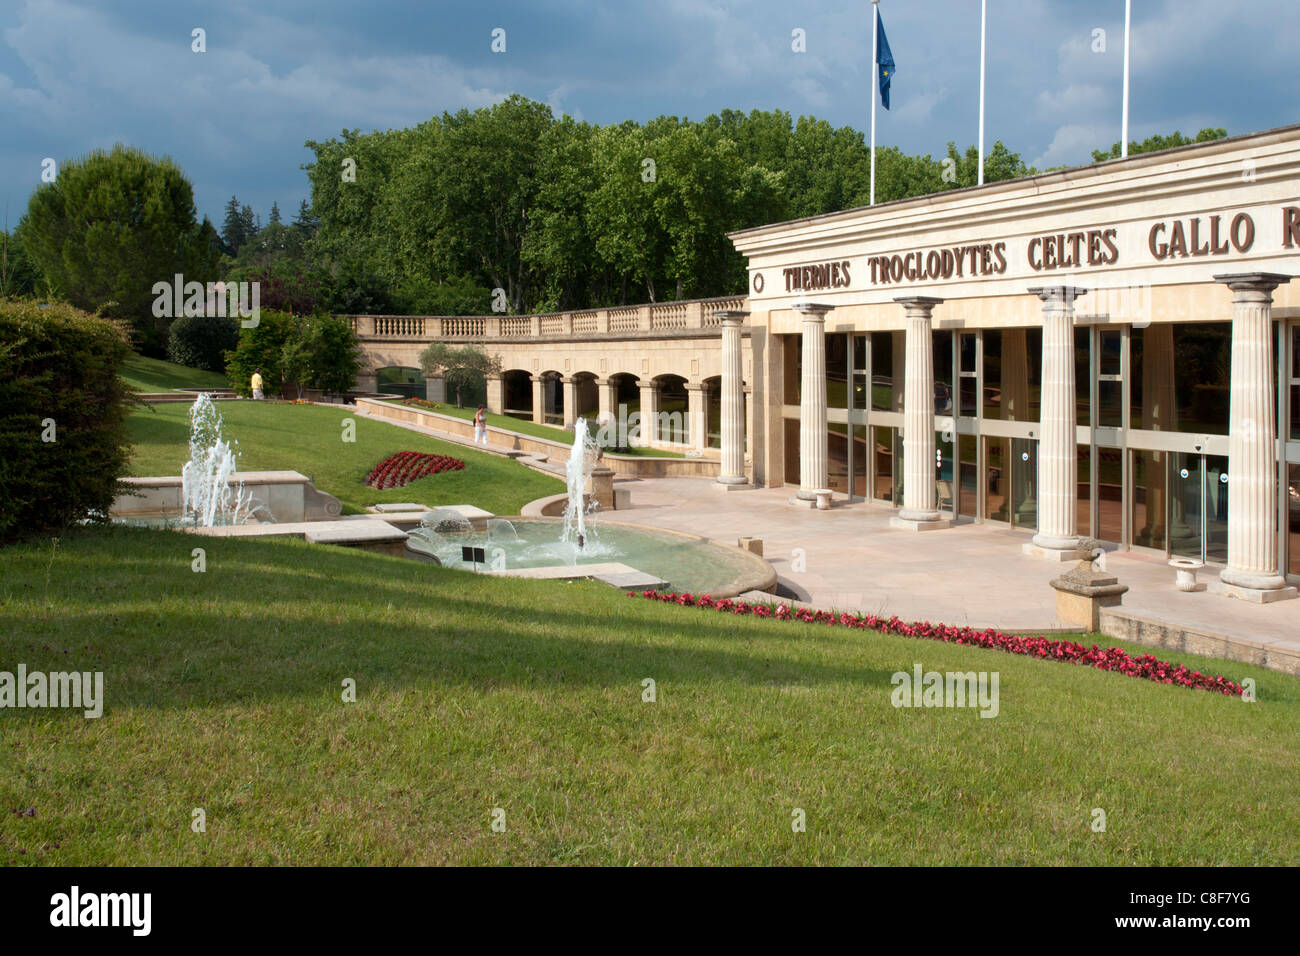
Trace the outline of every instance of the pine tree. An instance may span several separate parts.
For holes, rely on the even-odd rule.
[[[280,224],[281,222],[281,214],[278,208],[278,203],[274,201],[273,202],[269,216],[269,223]]]
[[[246,236],[240,210],[240,205],[236,196],[232,195],[231,199],[225,204],[225,216],[221,236],[231,255],[236,255],[243,244]]]
[[[251,239],[257,234],[258,228],[252,208],[248,205],[243,205],[240,211],[239,217],[241,221],[242,229],[242,235],[245,242]]]
[[[319,220],[312,215],[307,200],[301,201],[299,210],[292,225],[297,230],[306,236],[313,235],[319,226]]]

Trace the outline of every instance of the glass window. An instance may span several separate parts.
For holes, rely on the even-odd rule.
[[[1166,453],[1142,450],[1136,450],[1132,452],[1133,472],[1133,497],[1131,505],[1132,545],[1164,550],[1166,546],[1166,512],[1167,508]]]
[[[975,333],[960,333],[960,371],[964,373],[976,373],[977,341]]]
[[[1122,333],[1118,330],[1103,329],[1100,333],[1099,366],[1099,374],[1104,375],[1113,375],[1117,376],[1122,374]]]
[[[866,354],[867,350],[867,335],[855,335],[853,338],[853,368],[856,370],[867,370]]]
[[[998,330],[987,330],[983,332],[984,417],[990,419],[998,419],[1002,418],[1001,403],[1001,372],[1002,332]]]
[[[933,353],[934,385],[935,394],[934,403],[935,413],[941,415],[953,414],[953,332],[936,330],[932,333]]]
[[[1090,367],[1090,351],[1091,329],[1078,326],[1075,330],[1075,371],[1076,393],[1076,421],[1079,426],[1089,427],[1091,423],[1091,410],[1090,387],[1091,376]]]
[[[876,410],[889,411],[902,409],[903,381],[894,381],[894,353],[895,333],[889,332],[872,333],[871,344],[871,407]]]
[[[825,334],[825,346],[826,398],[828,408],[847,409],[848,401],[848,382],[849,338],[848,334]]]
[[[1134,427],[1149,430],[1190,432],[1200,434],[1228,434],[1229,419],[1231,323],[1154,324],[1146,328],[1132,330],[1130,339],[1131,410]]]

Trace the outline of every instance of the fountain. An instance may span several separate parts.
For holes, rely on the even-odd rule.
[[[594,459],[598,449],[596,441],[589,435],[586,418],[577,418],[574,429],[574,440],[566,466],[566,478],[568,499],[564,513],[564,525],[560,542],[574,544],[578,550],[584,550],[588,541],[587,517],[594,514],[598,506],[593,496],[589,505],[585,501],[585,493],[594,465]]]
[[[208,393],[201,393],[191,408],[190,458],[182,467],[182,497],[184,512],[183,521],[202,527],[247,523],[254,513],[265,509],[243,490],[242,482],[237,488],[231,488],[230,479],[236,468],[236,453],[222,435],[222,419]]]
[[[594,495],[585,494],[595,466],[597,446],[583,418],[576,422],[573,446],[566,467],[567,500],[563,518],[492,518],[478,531],[455,510],[435,507],[408,536],[407,550],[426,560],[431,558],[444,567],[462,570],[505,572],[578,567],[583,565],[626,566],[681,588],[725,596],[774,585],[775,573],[763,559],[686,534],[602,522],[598,533],[595,520],[599,507]],[[462,548],[483,548],[487,563],[464,562]]]

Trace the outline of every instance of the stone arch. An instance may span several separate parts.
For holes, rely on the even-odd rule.
[[[589,371],[579,371],[572,373],[575,406],[572,416],[565,416],[575,420],[579,417],[584,417],[595,421],[599,408],[599,396],[597,384],[597,374]]]
[[[399,394],[405,397],[427,398],[426,381],[421,369],[403,365],[388,365],[375,369],[376,391],[388,394]]]
[[[504,414],[530,421],[533,416],[533,399],[532,374],[523,368],[504,369],[501,374],[502,381],[503,409]]]
[[[675,444],[683,444],[688,442],[690,433],[689,414],[688,381],[687,377],[673,373],[662,373],[653,377],[657,395],[655,411],[657,415],[657,427],[650,433],[657,441]]]
[[[535,374],[535,378],[541,381],[541,400],[540,417],[537,413],[538,409],[534,409],[534,421],[549,424],[562,425],[564,421],[564,393],[563,382],[564,374],[557,370],[549,369]]]

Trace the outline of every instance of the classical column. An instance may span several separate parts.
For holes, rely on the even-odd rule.
[[[446,385],[444,376],[439,375],[426,378],[426,400],[438,403],[446,403]]]
[[[1025,553],[1058,561],[1074,560],[1079,541],[1077,530],[1077,423],[1074,342],[1074,299],[1086,293],[1085,289],[1068,286],[1049,286],[1029,289],[1043,301],[1042,360],[1040,407],[1040,434],[1038,452],[1038,532],[1024,549]]]
[[[1287,275],[1267,273],[1245,273],[1213,277],[1233,290],[1233,307],[1230,386],[1228,541],[1228,564],[1210,590],[1259,603],[1297,597],[1297,589],[1287,585],[1278,568],[1278,523],[1276,413],[1272,353],[1271,291],[1291,279]]]
[[[659,391],[657,383],[651,378],[637,380],[640,392],[639,431],[639,445],[647,447],[659,441],[659,423],[658,419],[659,403]]]
[[[562,379],[563,389],[563,426],[572,426],[576,421],[578,400],[577,379],[572,376],[566,376]]]
[[[816,491],[825,489],[828,481],[828,463],[826,354],[824,329],[825,315],[834,307],[819,303],[799,302],[793,308],[802,315],[802,362],[800,428],[800,487],[796,495],[796,501],[815,502]]]
[[[904,475],[903,506],[890,523],[895,528],[914,531],[934,530],[949,527],[952,521],[941,516],[937,508],[935,406],[932,324],[932,308],[944,300],[934,297],[917,296],[894,299],[906,309],[904,395]]]
[[[617,386],[612,378],[596,379],[598,395],[598,422],[602,425],[616,425]]]
[[[741,327],[749,312],[734,310],[725,310],[714,313],[720,319],[722,330],[721,367],[721,465],[718,483],[724,486],[739,486],[747,483],[744,467],[744,439],[745,435]]]
[[[487,411],[497,414],[504,414],[504,381],[502,375],[491,375],[486,377],[486,405]]]
[[[705,384],[687,382],[685,386],[687,393],[687,440],[693,449],[702,453],[707,446],[707,414]]]
[[[545,383],[542,377],[533,374],[531,378],[532,386],[532,421],[537,424],[545,423]]]

